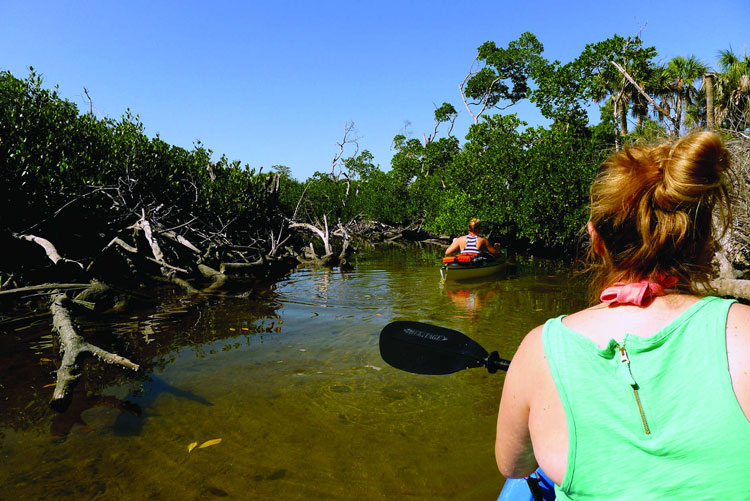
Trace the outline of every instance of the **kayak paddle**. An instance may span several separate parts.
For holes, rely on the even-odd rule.
[[[449,374],[465,369],[479,367],[486,367],[490,373],[495,373],[498,369],[507,370],[510,364],[508,360],[500,359],[497,350],[489,354],[481,345],[459,331],[413,321],[395,321],[385,326],[381,331],[379,342],[381,357],[389,364],[398,369],[413,373],[434,375]],[[525,478],[507,479],[504,485],[498,501],[542,501],[555,499],[553,484],[539,467],[535,473]]]
[[[489,373],[508,369],[510,361],[499,358],[497,350],[489,354],[480,344],[458,331],[415,321],[396,321],[388,324],[381,330],[379,342],[381,358],[393,367],[412,373],[433,375],[448,374],[469,368],[486,367]]]

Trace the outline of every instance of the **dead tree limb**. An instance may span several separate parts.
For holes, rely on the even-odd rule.
[[[343,225],[339,221],[338,227],[341,232],[343,236],[343,242],[341,251],[338,258],[339,260],[339,265],[343,267],[350,267],[349,256],[351,252],[350,245],[350,240],[349,235]]]
[[[343,167],[346,162],[342,159],[345,149],[348,144],[353,144],[355,148],[354,154],[349,158],[356,158],[359,152],[359,137],[351,138],[348,136],[353,132],[357,133],[354,128],[354,122],[351,121],[346,123],[342,141],[337,143],[339,150],[331,161],[331,179],[337,182],[339,177],[343,172]],[[336,171],[337,166],[339,170],[338,175]]]
[[[721,296],[730,296],[736,298],[741,298],[750,301],[750,280],[734,279],[718,279],[711,282],[711,286],[715,289],[715,293]]]
[[[50,309],[53,317],[53,326],[59,337],[61,344],[62,360],[57,372],[57,381],[50,405],[54,407],[64,406],[66,399],[73,384],[80,376],[79,367],[77,361],[79,356],[85,353],[89,353],[108,363],[113,363],[137,371],[140,367],[126,358],[109,352],[87,342],[77,332],[65,303],[70,301],[66,294],[57,292],[52,298]]]
[[[478,124],[479,117],[486,111],[489,106],[489,100],[491,96],[492,90],[501,79],[500,77],[495,78],[490,84],[485,91],[483,98],[478,102],[473,101],[471,102],[468,101],[464,91],[464,87],[469,80],[479,72],[479,70],[475,70],[475,67],[478,63],[478,58],[475,58],[466,77],[464,79],[459,85],[459,90],[464,104],[468,112],[472,117],[475,124]],[[476,115],[471,109],[471,105],[482,105]],[[511,105],[504,107],[495,107],[501,110],[508,108]]]
[[[170,230],[163,230],[155,232],[176,242],[189,249],[195,253],[200,255],[202,252],[188,240],[182,236]]]
[[[246,263],[229,262],[221,263],[220,268],[220,274],[233,275],[248,274],[252,275],[259,271],[265,273],[268,268],[268,257],[262,256],[254,262]]]
[[[115,237],[105,248],[105,249],[113,246],[117,246],[131,254],[136,255],[140,254],[137,248],[132,246],[128,244],[118,237]],[[156,259],[149,256],[140,256],[164,268],[169,269],[183,273],[188,275],[189,271],[169,264],[164,261],[160,261]]]
[[[35,243],[43,248],[47,256],[55,265],[66,264],[70,263],[80,268],[80,271],[83,271],[84,267],[82,264],[76,261],[64,258],[60,255],[54,245],[49,241],[43,238],[33,235],[20,235],[16,234],[15,237],[19,239]]]
[[[666,118],[672,122],[673,125],[677,130],[679,126],[678,117],[674,117],[655,102],[652,97],[645,92],[645,91],[621,65],[614,61],[610,61],[623,75],[656,110]],[[680,133],[678,129],[676,133]]]
[[[328,230],[327,219],[324,215],[324,229],[321,229],[311,224],[305,223],[292,223],[288,226],[291,228],[302,228],[311,231],[319,236],[323,242],[326,255],[332,254],[332,250],[330,244],[328,236]]]
[[[226,274],[220,272],[204,264],[199,264],[197,267],[200,273],[206,278],[210,279],[213,283],[205,289],[204,288],[204,292],[211,292],[224,286],[229,278]]]
[[[157,241],[153,236],[153,233],[149,222],[145,215],[145,211],[146,210],[142,209],[142,216],[140,220],[136,224],[136,228],[143,230],[144,236],[152,251],[155,259],[160,262],[164,262],[164,256]]]
[[[53,291],[57,289],[83,289],[87,288],[92,284],[86,283],[47,283],[31,286],[29,286],[0,291],[0,295],[8,295],[49,290],[49,291]]]

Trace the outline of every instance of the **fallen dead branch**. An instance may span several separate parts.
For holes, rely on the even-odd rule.
[[[80,374],[78,363],[78,358],[85,353],[91,354],[108,363],[113,363],[137,371],[140,367],[126,358],[109,352],[87,342],[77,333],[66,304],[70,301],[66,294],[57,292],[52,298],[50,308],[53,318],[53,326],[59,337],[61,345],[62,360],[57,372],[57,379],[55,389],[50,404],[54,408],[58,409],[65,406],[67,398],[74,382],[79,378]]]
[[[727,296],[737,298],[742,298],[750,301],[750,280],[736,279],[718,279],[711,282],[711,285],[719,296]]]
[[[35,292],[48,290],[53,291],[57,289],[63,290],[66,289],[83,289],[87,288],[92,284],[86,283],[45,283],[47,284],[42,284],[17,288],[0,291],[0,295],[7,295],[20,294],[28,292]]]
[[[83,265],[76,261],[65,258],[60,255],[55,247],[49,240],[33,235],[14,235],[16,238],[34,243],[42,247],[49,259],[56,265],[64,265],[71,264],[78,267],[80,272],[84,269]]]

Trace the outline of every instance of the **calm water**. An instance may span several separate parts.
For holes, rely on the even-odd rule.
[[[132,317],[118,319],[114,326],[82,325],[94,335],[113,328],[122,336],[121,353],[137,344],[145,372],[136,378],[119,369],[89,363],[69,410],[60,416],[47,408],[58,360],[49,330],[50,317],[2,326],[0,400],[0,499],[196,499],[226,497],[241,499],[495,499],[504,481],[496,469],[493,453],[496,413],[504,376],[476,368],[445,376],[417,376],[388,367],[379,356],[378,331],[391,320],[419,320],[459,330],[508,359],[526,332],[549,317],[583,307],[584,291],[564,267],[547,262],[522,262],[514,275],[501,274],[478,283],[440,285],[437,264],[439,249],[389,249],[361,251],[352,272],[302,268],[256,298],[215,300],[198,304],[170,297],[160,307]],[[218,444],[188,452],[188,445],[221,438]]]

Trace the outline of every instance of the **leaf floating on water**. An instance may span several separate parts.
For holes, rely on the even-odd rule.
[[[197,442],[191,442],[187,447],[188,453],[189,453],[197,446]]]
[[[52,360],[48,358],[40,358],[40,361],[43,362],[52,362]]]
[[[209,440],[201,444],[198,448],[204,448],[212,446],[217,444],[221,442],[223,440],[220,438],[216,439]]]

